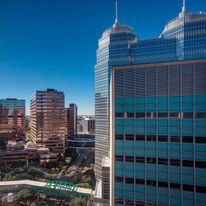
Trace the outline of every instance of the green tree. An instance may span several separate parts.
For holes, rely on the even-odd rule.
[[[32,190],[26,189],[22,189],[19,193],[18,191],[17,198],[19,201],[24,201],[31,200],[31,198],[35,195],[30,191]]]

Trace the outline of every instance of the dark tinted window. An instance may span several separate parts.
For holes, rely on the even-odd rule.
[[[158,136],[158,141],[161,142],[168,142],[168,136],[167,136],[162,135]]]
[[[156,141],[156,136],[154,135],[148,135],[147,137],[147,141]]]
[[[176,159],[170,159],[170,165],[175,166],[180,166],[180,160]]]
[[[183,160],[183,166],[188,167],[193,167],[194,163],[193,161],[185,160]]]
[[[145,136],[141,135],[136,135],[136,141],[145,141]]]
[[[195,137],[196,141],[196,143],[206,143],[206,137]]]
[[[143,157],[136,157],[136,163],[145,163],[145,158]]]
[[[153,117],[153,113],[151,112],[147,112],[146,115],[147,118],[152,118]]]
[[[134,157],[132,156],[126,156],[125,160],[126,158],[126,162],[134,162]]]
[[[183,184],[183,190],[185,191],[194,192],[194,186],[192,185]]]
[[[164,187],[167,188],[168,187],[168,183],[166,182],[158,182],[158,186],[160,187]]]
[[[145,113],[136,113],[136,118],[145,118]]]
[[[147,158],[147,163],[150,164],[156,164],[156,158]]]
[[[134,184],[134,179],[132,178],[126,178],[125,181],[127,184]]]
[[[171,142],[180,142],[180,137],[178,136],[179,137],[175,136],[171,136],[170,139]]]
[[[188,119],[192,119],[193,117],[193,113],[191,112],[184,112],[183,117],[183,118]]]
[[[125,140],[129,140],[134,141],[134,135],[128,134],[125,135]]]
[[[122,182],[124,182],[124,178],[122,177],[115,177],[115,181],[118,182],[124,183]]]
[[[148,186],[156,186],[156,181],[148,180],[146,181]]]
[[[186,143],[193,143],[193,137],[191,136],[183,136],[182,139],[183,142]]]
[[[200,186],[196,186],[196,192],[201,193],[202,193],[206,194],[206,187]]]
[[[167,118],[168,117],[168,113],[164,112],[165,113],[161,112],[163,113],[158,113],[158,117],[161,118]]]
[[[124,113],[122,113],[116,112],[115,115],[115,117],[119,118],[123,118],[124,117]]]
[[[177,183],[170,183],[170,187],[176,189],[180,189],[181,187],[181,185]]]
[[[196,114],[196,118],[199,119],[206,119],[206,112],[197,112]]]
[[[170,114],[170,118],[179,118],[179,113],[177,112],[171,112]]]
[[[145,184],[145,180],[141,179],[136,179],[136,184],[143,184],[144,185]]]
[[[127,113],[127,118],[134,118],[134,113]]]
[[[124,161],[124,156],[116,155],[115,158],[116,161]]]
[[[168,159],[159,158],[158,160],[158,164],[164,165],[168,165]]]
[[[196,161],[196,167],[201,168],[206,168],[206,162],[202,161]]]
[[[124,135],[120,134],[116,134],[115,137],[116,140],[124,140]]]
[[[124,200],[120,198],[115,198],[115,203],[118,204],[124,204]]]

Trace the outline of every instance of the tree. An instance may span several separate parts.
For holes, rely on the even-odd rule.
[[[19,193],[18,191],[17,198],[19,201],[26,201],[31,199],[34,195],[31,191],[32,190],[26,189],[22,189]]]

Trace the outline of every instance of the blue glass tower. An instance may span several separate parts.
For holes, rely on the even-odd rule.
[[[110,205],[206,205],[206,199],[206,111],[206,13],[191,13],[186,10],[186,6],[184,1],[182,10],[178,16],[167,24],[159,38],[155,39],[140,41],[131,29],[120,24],[116,21],[113,27],[105,31],[99,42],[99,47],[97,51],[97,65],[95,70],[96,86],[96,113],[97,119],[96,142],[96,175],[102,189],[102,198],[110,198]],[[103,174],[105,156],[108,162],[110,181],[109,187],[103,182],[107,175]],[[110,189],[110,197],[106,193]]]

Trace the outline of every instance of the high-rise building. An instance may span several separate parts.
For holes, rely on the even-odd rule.
[[[80,120],[79,118],[79,132],[82,133],[87,134],[91,134],[95,132],[95,118],[92,116],[83,116],[83,118],[82,116]]]
[[[48,89],[45,91],[37,91],[32,95],[30,103],[30,127],[31,131],[30,132],[32,141],[38,146],[48,147],[51,151],[63,152],[65,143],[65,122],[64,99],[64,93],[53,89]]]
[[[25,128],[25,100],[20,100],[13,98],[9,98],[5,99],[0,99],[0,130],[5,130],[5,128],[10,128],[11,130],[15,130],[15,135],[16,137],[20,137],[24,136]]]
[[[95,158],[97,185],[96,189],[97,197],[110,200],[110,205],[205,205],[206,173],[206,89],[206,13],[202,12],[196,13],[187,12],[184,0],[182,10],[178,16],[167,24],[159,38],[140,41],[132,29],[119,23],[117,16],[113,27],[106,30],[99,41],[99,47],[97,51],[97,64],[95,68],[96,94],[96,154]],[[108,175],[110,186],[109,188],[106,175]]]
[[[68,137],[73,136],[77,134],[77,105],[75,104],[71,104],[70,103],[69,108],[65,109],[66,113],[66,119],[67,135]]]

